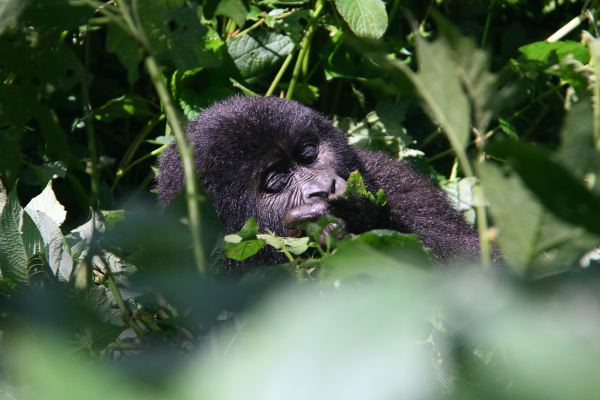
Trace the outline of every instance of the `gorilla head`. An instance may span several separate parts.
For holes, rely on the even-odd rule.
[[[343,133],[332,125],[325,117],[298,103],[273,97],[248,97],[236,96],[210,107],[188,126],[187,131],[193,145],[196,156],[196,165],[203,185],[225,225],[226,232],[237,232],[247,219],[254,216],[261,227],[267,228],[280,235],[288,234],[284,225],[286,211],[297,209],[287,217],[288,226],[310,215],[316,216],[325,213],[326,200],[344,191],[349,173],[360,168],[360,163],[354,151],[348,144]],[[160,202],[163,206],[169,203],[182,187],[183,179],[176,147],[170,146],[161,158],[158,185]],[[176,172],[172,169],[175,158],[178,166]]]
[[[317,218],[321,215],[328,213],[340,218],[349,232],[356,233],[375,228],[387,228],[419,234],[424,242],[441,261],[457,257],[476,257],[478,250],[478,238],[459,213],[449,205],[440,189],[405,164],[378,153],[354,149],[349,146],[343,132],[333,126],[329,120],[315,111],[296,102],[272,97],[252,97],[234,96],[203,111],[186,129],[194,150],[196,167],[201,181],[228,233],[238,232],[247,219],[254,216],[262,229],[267,229],[279,235],[297,234],[295,229],[300,222]],[[174,143],[164,152],[159,161],[158,189],[160,205],[164,207],[182,190],[183,176],[177,148]],[[354,169],[360,172],[368,190],[374,192],[382,187],[388,198],[388,207],[375,206],[363,197],[349,198],[337,198],[345,189],[347,178]],[[281,254],[263,250],[255,260],[258,264],[284,261]]]

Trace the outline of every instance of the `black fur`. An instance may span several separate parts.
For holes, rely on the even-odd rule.
[[[301,136],[311,132],[318,136],[322,147],[328,149],[332,157],[329,167],[345,180],[354,169],[360,171],[369,190],[374,191],[382,187],[388,198],[389,206],[385,208],[338,200],[329,201],[331,213],[345,220],[349,231],[354,233],[375,228],[386,228],[418,234],[439,260],[445,262],[455,259],[477,259],[480,242],[475,232],[464,220],[461,214],[450,206],[441,190],[406,164],[392,159],[382,154],[350,148],[343,132],[333,126],[326,117],[298,103],[273,97],[251,97],[235,96],[203,111],[186,129],[194,150],[196,165],[201,181],[219,216],[223,221],[226,233],[237,232],[249,217],[254,216],[263,230],[267,228],[282,236],[288,233],[282,221],[286,212],[301,201],[295,198],[280,199],[260,191],[261,173],[270,162],[285,155]],[[164,152],[159,161],[158,189],[160,206],[164,207],[182,190],[183,178],[177,147],[173,144]],[[285,261],[280,254],[266,250],[253,260],[257,263],[275,263]]]

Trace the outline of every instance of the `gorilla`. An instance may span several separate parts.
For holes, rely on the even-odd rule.
[[[282,236],[296,235],[302,222],[316,219],[323,214],[331,214],[344,222],[346,232],[359,233],[373,229],[382,228],[417,234],[439,262],[446,263],[455,260],[476,260],[479,253],[479,240],[476,232],[448,202],[440,188],[403,162],[379,153],[353,148],[348,144],[345,134],[334,126],[325,116],[297,102],[273,97],[248,97],[237,95],[205,109],[187,128],[187,134],[194,151],[196,167],[202,184],[224,226],[225,233],[237,233],[248,219],[254,215],[260,227]],[[184,180],[178,151],[174,142],[160,157],[157,184],[160,207],[166,207],[182,189]],[[368,190],[374,193],[381,188],[389,199],[385,207],[377,206],[364,197],[342,196],[349,176],[352,171],[359,171]],[[272,264],[286,262],[284,255],[266,247],[249,261],[253,264]],[[226,267],[236,264],[231,260],[225,261]]]

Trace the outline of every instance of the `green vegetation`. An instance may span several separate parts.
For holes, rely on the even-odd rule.
[[[328,0],[0,0],[0,399],[139,398],[159,399],[468,398],[594,398],[598,392],[600,310],[598,265],[600,258],[600,38],[598,1],[554,0],[432,1]],[[416,236],[381,230],[342,237],[322,234],[336,223],[328,216],[305,226],[306,238],[283,238],[261,230],[252,218],[238,234],[223,236],[217,219],[194,177],[192,150],[187,146],[183,126],[209,105],[236,93],[279,96],[303,102],[330,116],[355,146],[378,150],[408,162],[437,181],[483,237],[481,262],[475,266],[436,266]],[[152,188],[157,156],[175,139],[181,149],[186,183],[185,195],[164,214],[156,210]],[[242,261],[268,245],[283,253],[290,262],[281,266],[258,268],[241,276],[219,272],[223,256]],[[353,176],[346,194],[365,196],[384,207],[385,193],[368,193],[359,174]],[[506,267],[489,265],[493,248],[501,248]]]

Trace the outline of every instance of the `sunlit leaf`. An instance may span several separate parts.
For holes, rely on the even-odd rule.
[[[243,240],[237,235],[226,235],[224,248],[226,257],[239,261],[242,261],[254,255],[264,247],[265,241],[257,239]]]
[[[284,250],[289,252],[295,255],[300,255],[307,251],[309,244],[309,237],[302,237],[298,238],[292,237],[280,237],[275,235],[267,234],[259,234],[256,236],[260,239],[265,241],[269,246],[273,247],[277,250],[283,252]]]
[[[557,57],[553,62],[557,62],[569,54],[573,55],[578,60],[584,63],[587,63],[589,59],[589,54],[585,46],[579,42],[565,40],[551,43],[545,41],[533,42],[519,48],[519,52],[528,60],[546,63],[550,61],[551,56]]]
[[[66,211],[63,205],[57,200],[52,187],[52,181],[49,181],[43,191],[29,202],[25,208],[25,210],[31,214],[37,211],[42,212],[46,215],[51,218],[54,223],[58,226],[62,225],[66,218]]]
[[[337,9],[340,14],[348,24],[351,29],[358,37],[372,39],[379,39],[386,31],[388,24],[388,18],[384,2],[380,0],[336,0],[335,3]]]

